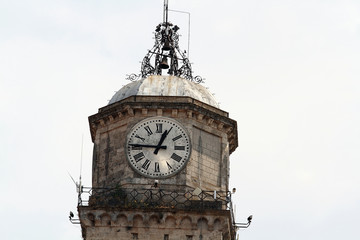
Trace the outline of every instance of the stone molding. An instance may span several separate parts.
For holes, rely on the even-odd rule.
[[[230,154],[238,147],[237,125],[236,121],[229,118],[227,112],[204,103],[189,97],[159,96],[133,96],[99,109],[98,113],[89,117],[89,122],[92,140],[94,142],[98,128],[105,127],[107,124],[137,115],[145,117],[156,116],[163,116],[167,114],[172,117],[177,117],[182,111],[186,117],[221,131],[225,133],[228,138]]]
[[[83,238],[86,239],[86,229],[88,228],[97,227],[115,229],[119,229],[116,231],[124,231],[120,229],[125,229],[128,231],[136,231],[136,229],[150,229],[147,231],[156,231],[156,229],[171,230],[183,230],[194,231],[192,232],[201,231],[205,235],[211,235],[212,232],[218,231],[224,233],[234,233],[234,231],[231,219],[231,215],[229,210],[212,210],[204,212],[199,211],[195,212],[189,212],[185,210],[172,212],[159,210],[129,210],[109,209],[111,208],[101,209],[96,209],[89,207],[79,206],[78,209],[81,221],[81,225],[83,230]],[[228,236],[224,239],[231,239],[231,236]]]

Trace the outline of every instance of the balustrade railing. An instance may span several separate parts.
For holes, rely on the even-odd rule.
[[[204,210],[216,209],[217,210],[229,210],[231,207],[231,196],[230,192],[212,191],[173,191],[156,188],[146,189],[124,188],[119,187],[113,188],[91,188],[83,187],[81,191],[80,190],[78,205],[80,206],[103,207],[128,208],[156,208],[160,209],[164,208],[169,209]]]

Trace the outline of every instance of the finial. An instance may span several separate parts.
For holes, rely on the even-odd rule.
[[[142,62],[140,75],[133,74],[129,75],[127,79],[133,81],[139,78],[145,78],[151,75],[162,75],[162,70],[167,70],[167,74],[175,76],[182,77],[191,81],[199,83],[204,82],[200,76],[193,77],[192,72],[191,65],[186,55],[186,51],[182,52],[179,47],[178,40],[179,42],[179,36],[178,31],[180,28],[176,25],[174,25],[168,21],[168,0],[164,0],[164,5],[163,22],[156,26],[155,31],[155,43],[151,50],[149,50],[147,54],[144,58]]]
[[[163,22],[166,23],[168,22],[168,0],[164,0],[164,11]]]

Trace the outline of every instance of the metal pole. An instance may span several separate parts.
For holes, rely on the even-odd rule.
[[[187,57],[189,60],[190,53],[189,55],[190,51],[189,53],[190,43],[190,12],[189,12],[174,10],[169,9],[168,11],[170,11],[175,12],[188,14],[188,48]]]
[[[164,9],[163,22],[167,23],[168,21],[168,0],[164,0]]]

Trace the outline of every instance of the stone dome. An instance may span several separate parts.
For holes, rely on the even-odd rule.
[[[171,76],[153,75],[146,78],[136,81],[130,83],[126,85],[116,92],[109,102],[111,104],[122,100],[128,97],[137,95],[138,96],[185,96],[190,97],[205,103],[214,107],[219,108],[219,104],[218,104],[213,96],[206,88],[201,85],[176,76]]]

